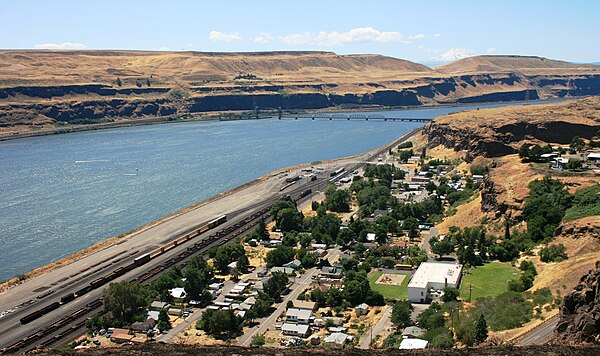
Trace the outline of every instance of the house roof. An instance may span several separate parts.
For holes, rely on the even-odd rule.
[[[312,310],[303,309],[289,308],[286,312],[286,318],[293,317],[300,320],[308,320],[312,315]]]
[[[462,270],[462,265],[458,264],[431,262],[422,262],[407,286],[410,288],[426,288],[429,282],[438,283],[443,283],[446,281],[450,284],[456,285]]]
[[[151,304],[151,308],[154,309],[165,309],[171,306],[169,305],[171,304],[165,303],[167,302],[153,301]]]
[[[292,301],[294,308],[301,309],[314,310],[316,306],[316,302],[298,300],[294,300]]]
[[[337,276],[341,276],[341,275],[343,272],[344,271],[342,267],[338,266],[323,266],[321,270],[321,274]]]
[[[368,309],[369,307],[369,305],[365,303],[363,303],[355,307],[355,309]]]
[[[284,323],[281,328],[282,331],[287,332],[291,332],[303,335],[307,333],[309,328],[309,325],[305,324],[298,324]]]
[[[402,336],[411,336],[418,337],[422,336],[425,332],[425,330],[415,326],[408,326],[410,327],[406,327],[402,333]]]
[[[289,267],[275,267],[271,268],[271,273],[280,272],[290,275],[294,273],[294,269]]]
[[[593,153],[589,153],[587,157],[589,159],[600,159],[600,153],[592,152]]]
[[[352,336],[344,333],[336,332],[327,336],[324,340],[325,343],[341,345],[343,345],[347,342],[352,340]]]
[[[172,296],[177,299],[185,297],[186,293],[184,288],[177,287],[179,288],[174,288],[167,291],[170,293],[171,297]]]
[[[159,316],[160,312],[158,311],[149,311],[148,314],[148,318],[154,319],[156,322],[159,318]]]
[[[402,349],[423,349],[427,347],[429,341],[415,338],[407,338],[402,340],[399,348]]]
[[[366,241],[375,241],[376,239],[376,234],[374,233],[367,233],[366,239],[368,240]]]
[[[294,259],[294,260],[287,263],[283,265],[283,267],[287,267],[295,269],[300,267],[301,266],[301,262],[297,259]]]

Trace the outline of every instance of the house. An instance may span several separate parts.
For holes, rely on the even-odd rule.
[[[151,303],[150,310],[156,311],[160,311],[162,309],[168,309],[172,306],[166,302],[154,301]]]
[[[135,322],[131,324],[131,329],[137,332],[141,332],[146,333],[150,330],[152,330],[156,324],[156,320],[150,318],[143,322]]]
[[[372,242],[374,242],[376,239],[376,234],[374,233],[367,233],[366,237],[367,241]]]
[[[427,262],[421,263],[408,285],[408,298],[415,303],[424,303],[431,299],[436,290],[441,290],[446,287],[459,288],[461,279],[462,265],[453,263]]]
[[[295,270],[293,268],[287,267],[274,267],[270,269],[271,274],[278,272],[285,273],[286,275],[291,276],[295,274]]]
[[[312,310],[303,309],[289,308],[286,312],[285,317],[286,315],[286,322],[291,323],[289,322],[302,323],[306,324],[310,323],[310,319],[312,316]]]
[[[406,327],[402,333],[403,338],[417,338],[421,337],[425,334],[425,330],[415,326],[408,326],[410,327]]]
[[[319,257],[323,257],[327,255],[327,251],[324,249],[319,249],[321,248],[317,249],[313,252]]]
[[[297,300],[293,300],[292,303],[293,303],[293,307],[297,309],[309,310],[313,311],[316,307],[316,302]]]
[[[352,341],[353,337],[350,335],[343,333],[337,332],[329,335],[324,339],[324,343],[327,345],[334,346],[338,346],[342,347],[346,345],[348,343]]]
[[[294,259],[294,260],[287,263],[282,266],[284,267],[291,268],[295,270],[296,269],[297,269],[301,266],[301,262],[297,259]]]
[[[588,154],[586,158],[586,162],[591,165],[593,165],[597,167],[600,167],[600,153],[594,152],[592,152]]]
[[[147,315],[147,319],[152,319],[156,321],[158,321],[160,313],[159,311],[148,311]]]
[[[402,340],[399,349],[424,349],[428,346],[428,341],[426,340],[419,339],[415,338],[407,338]]]
[[[228,269],[230,272],[236,269],[237,267],[237,261],[234,261],[232,262],[227,265]]]
[[[369,311],[369,305],[365,303],[363,303],[355,307],[355,309],[357,316],[366,315]]]
[[[375,209],[371,216],[375,218],[382,217],[380,216],[385,216],[389,215],[389,211],[388,210],[376,209]]]
[[[178,288],[169,289],[168,291],[171,296],[175,299],[181,299],[185,298],[186,294],[185,289],[183,288],[178,287]]]
[[[177,308],[171,308],[167,311],[168,315],[174,316],[178,316],[177,317],[181,315],[182,314],[182,310]]]
[[[208,286],[208,288],[211,290],[218,290],[222,288],[223,287],[223,283],[213,283]]]
[[[131,334],[130,335],[130,331],[126,329],[116,328],[112,333],[110,339],[114,342],[130,342],[131,340],[135,335]]]
[[[310,329],[309,325],[305,324],[300,324],[284,323],[281,328],[283,334],[286,335],[295,336],[304,338],[308,336],[310,333]]]
[[[562,170],[567,163],[568,163],[568,159],[563,157],[556,157],[553,159],[553,163],[552,167],[553,169]]]
[[[483,181],[484,177],[483,175],[472,175],[472,177],[473,181],[478,183]]]
[[[327,245],[325,244],[313,243],[310,245],[310,249],[315,250],[319,249],[323,249],[323,250],[327,249]]]
[[[320,273],[321,277],[324,277],[334,279],[341,279],[343,275],[344,271],[343,267],[339,266],[323,266]]]

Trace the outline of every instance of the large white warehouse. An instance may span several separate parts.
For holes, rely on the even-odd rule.
[[[450,263],[424,262],[419,267],[413,276],[408,286],[408,297],[412,302],[423,303],[432,299],[432,294],[437,295],[445,287],[450,287],[459,288],[461,277],[462,265]]]

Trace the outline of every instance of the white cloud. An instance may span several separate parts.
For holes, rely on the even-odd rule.
[[[433,37],[437,37],[436,38],[441,36],[441,34],[437,33],[433,35],[435,36]]]
[[[209,34],[209,39],[212,41],[221,41],[230,42],[234,41],[241,40],[242,37],[237,33],[229,33],[229,34],[216,31],[211,31]]]
[[[496,52],[496,48],[488,48],[486,51],[486,53],[491,54],[491,53],[495,53]]]
[[[365,43],[376,42],[380,43],[395,42],[410,43],[410,40],[400,33],[395,31],[391,32],[386,32],[378,30],[372,27],[356,28],[346,32],[326,32],[322,31],[317,34],[307,32],[300,34],[294,34],[278,37],[283,43],[296,45],[303,44],[312,44],[322,46],[331,46],[358,43]]]
[[[420,45],[416,47],[418,48],[416,49],[421,50],[425,48],[425,46],[424,45]]]
[[[419,33],[421,34],[419,34],[412,36],[411,35],[411,39],[416,40],[421,40],[426,38],[425,34]]]
[[[40,49],[50,49],[61,50],[76,49],[74,50],[86,49],[87,47],[86,45],[82,43],[72,42],[64,42],[60,43],[48,43],[36,44],[33,48]]]
[[[259,33],[253,40],[253,42],[261,44],[264,44],[270,42],[273,38],[273,36],[269,33]]]
[[[448,62],[472,56],[474,53],[472,50],[461,47],[456,47],[447,51],[436,57],[432,58],[432,60],[442,62]]]

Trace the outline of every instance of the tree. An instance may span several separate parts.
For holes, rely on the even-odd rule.
[[[149,78],[146,78],[146,84],[149,88],[151,85],[151,83]]]
[[[574,151],[579,152],[584,148],[585,144],[584,140],[581,138],[577,136],[574,136],[570,144],[570,148]]]
[[[120,88],[122,86],[122,82],[120,78],[118,77],[117,76],[116,83]]]
[[[237,270],[241,273],[247,273],[249,265],[249,261],[248,257],[244,254],[237,259],[236,266]]]
[[[158,329],[162,332],[166,331],[171,329],[171,323],[167,312],[165,309],[161,309],[159,313],[159,319],[157,325]]]
[[[437,238],[432,238],[430,242],[431,246],[431,251],[436,254],[440,256],[440,258],[445,255],[448,255],[454,251],[454,246],[450,240],[446,238],[442,240],[440,240]]]
[[[255,334],[251,339],[251,346],[255,347],[259,347],[264,345],[265,343],[265,336],[262,334]]]
[[[409,300],[399,300],[394,304],[391,317],[391,321],[399,328],[403,328],[411,324],[411,314],[414,308]]]
[[[276,266],[283,266],[283,264],[287,263],[293,260],[296,253],[294,249],[288,246],[281,245],[276,248],[272,250],[267,253],[266,258],[267,267],[270,268]]]
[[[349,204],[350,198],[350,194],[348,190],[342,189],[338,190],[335,185],[330,185],[325,191],[325,201],[324,203],[327,209],[331,211],[338,212],[348,212],[350,209]]]
[[[277,225],[281,230],[285,232],[294,231],[300,231],[302,226],[303,220],[301,213],[299,213],[295,207],[293,208],[285,208],[281,210],[277,213],[276,221]]]
[[[550,245],[541,249],[539,253],[541,262],[558,262],[562,261],[568,257],[565,250],[565,246],[562,243],[557,245]]]
[[[105,311],[109,313],[117,325],[121,325],[130,323],[134,321],[136,317],[142,315],[143,311],[149,304],[151,300],[151,296],[147,289],[141,284],[124,281],[122,282],[112,282],[103,292],[104,307]]]
[[[449,302],[455,301],[458,299],[459,293],[458,289],[451,287],[445,287],[443,290],[443,294],[441,298],[442,301],[446,303]]]
[[[480,315],[477,321],[475,329],[475,339],[479,344],[487,339],[488,335],[487,323],[483,314],[480,314]]]
[[[568,170],[577,170],[582,169],[583,165],[583,164],[582,160],[576,159],[569,159],[565,167]]]
[[[241,317],[234,315],[233,310],[229,309],[221,310],[216,311],[212,310],[206,310],[202,315],[202,319],[198,326],[208,334],[218,338],[230,339],[241,332],[243,325],[243,320]]]
[[[275,272],[267,282],[263,286],[264,293],[270,297],[274,299],[279,299],[282,293],[286,288],[289,282],[287,275],[281,272]]]

